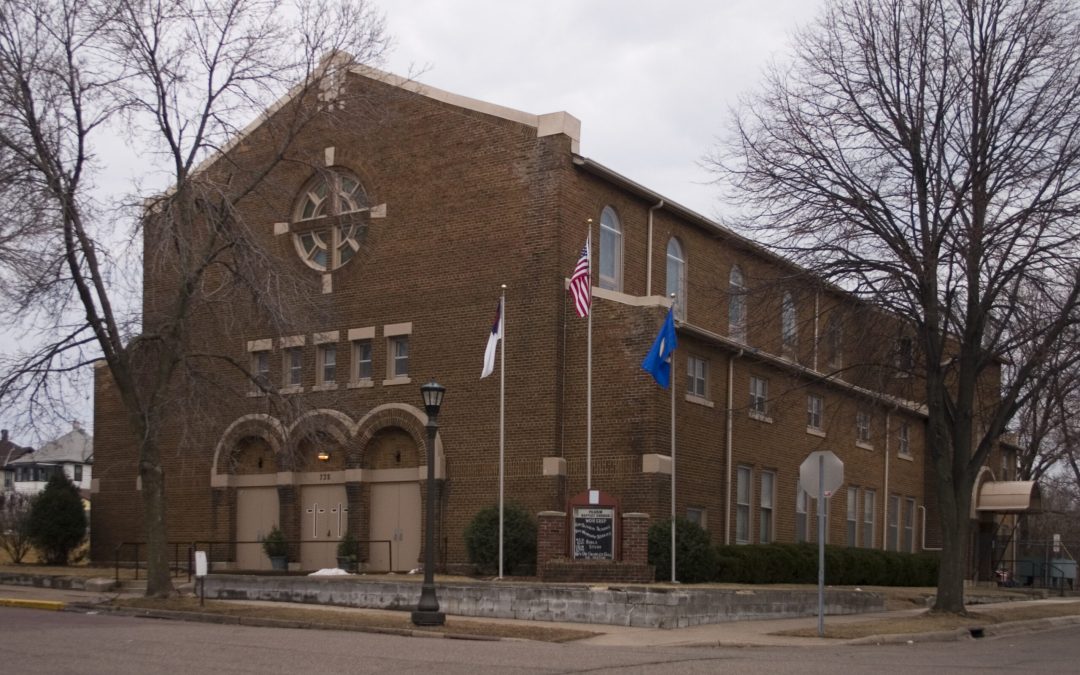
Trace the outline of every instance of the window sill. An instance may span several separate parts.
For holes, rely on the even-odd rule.
[[[331,383],[327,383],[316,385],[312,387],[312,391],[332,391],[340,389],[338,383],[335,382]]]
[[[686,401],[697,405],[701,405],[709,408],[713,408],[715,407],[713,402],[705,398],[693,394],[685,394],[685,399]]]
[[[411,383],[411,379],[407,377],[398,377],[391,379],[383,380],[382,382],[383,386],[387,386],[404,385]]]
[[[303,393],[304,389],[303,387],[298,385],[283,387],[278,390],[278,394],[285,395],[292,394]]]
[[[763,413],[751,410],[748,414],[749,418],[765,423],[772,424],[774,420],[769,416]]]
[[[360,380],[348,383],[347,387],[350,389],[366,388],[370,388],[374,387],[374,382],[369,378],[365,378]]]
[[[816,436],[822,438],[826,438],[826,432],[822,429],[807,426],[806,430],[806,434]]]
[[[875,450],[873,444],[863,441],[856,441],[855,446],[869,451]]]
[[[900,459],[911,462],[914,462],[914,456],[909,453],[905,453],[897,452],[897,458]]]

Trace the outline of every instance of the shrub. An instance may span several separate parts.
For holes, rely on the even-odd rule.
[[[66,565],[71,552],[81,544],[86,535],[87,523],[85,511],[77,488],[61,473],[57,472],[50,478],[44,490],[32,499],[29,518],[29,534],[31,542],[39,552],[44,563],[52,565]]]
[[[929,554],[915,554],[849,547],[825,546],[826,582],[831,585],[930,586],[937,582],[937,557]],[[818,571],[818,549],[816,543],[792,544],[717,546],[718,564],[717,580],[728,583],[816,583]]]
[[[11,493],[5,496],[0,493],[0,549],[4,550],[13,563],[20,564],[31,548],[30,531],[30,499],[20,493]]]
[[[272,558],[277,557],[287,557],[288,553],[288,545],[283,531],[275,524],[263,540],[262,545],[267,556]]]
[[[684,583],[697,583],[717,580],[719,574],[718,555],[707,533],[700,525],[679,517],[676,521],[676,579]],[[648,562],[655,566],[657,580],[669,580],[671,567],[671,520],[656,522],[651,526],[648,535]]]
[[[504,506],[504,571],[509,574],[530,574],[535,568],[537,545],[537,526],[526,509],[520,506],[509,504]],[[497,506],[492,506],[479,511],[463,532],[469,560],[481,574],[496,574],[499,567],[499,511]]]

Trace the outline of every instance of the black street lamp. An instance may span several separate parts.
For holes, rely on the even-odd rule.
[[[445,614],[439,611],[439,603],[436,597],[433,575],[434,566],[435,494],[435,441],[438,428],[437,418],[446,388],[433,380],[421,386],[421,390],[428,419],[427,426],[427,488],[424,563],[424,578],[420,599],[416,610],[412,612],[412,623],[419,626],[430,626],[443,625],[445,621]]]

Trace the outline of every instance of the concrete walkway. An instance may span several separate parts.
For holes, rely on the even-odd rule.
[[[598,634],[577,643],[612,647],[759,646],[788,646],[811,647],[834,646],[838,644],[875,644],[970,639],[970,634],[965,629],[915,635],[894,635],[848,640],[783,636],[773,633],[801,629],[816,630],[817,617],[804,617],[792,619],[745,620],[675,629],[656,629],[590,624],[541,622],[543,626],[589,631]],[[106,605],[121,595],[141,595],[137,592],[99,592],[7,585],[0,585],[0,605],[38,609],[92,611],[92,604]],[[986,627],[985,636],[1044,630],[1064,625],[1080,625],[1080,615],[1056,618],[1002,623]],[[824,617],[826,626],[877,619],[886,620],[918,614],[924,610],[909,609],[868,614]],[[288,603],[290,607],[338,612],[355,612],[374,616],[383,615],[400,617],[402,613],[397,611]],[[1076,598],[1007,602],[994,605],[996,611],[1047,603],[1076,602]],[[454,616],[455,622],[485,624],[506,624],[537,625],[533,622],[509,619],[491,619]],[[253,601],[234,602],[256,608],[263,606],[282,607],[281,603]]]

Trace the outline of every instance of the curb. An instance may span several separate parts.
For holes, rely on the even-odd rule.
[[[887,634],[871,636],[844,641],[843,644],[856,645],[870,645],[903,644],[929,642],[941,642],[982,639],[986,637],[995,637],[1048,630],[1080,624],[1080,616],[1057,617],[1014,621],[942,631],[910,634]],[[975,636],[976,630],[982,634]]]
[[[0,606],[51,611],[60,611],[65,609],[66,603],[58,601],[32,600],[26,599],[0,598]]]
[[[314,630],[331,630],[391,635],[410,637],[466,640],[479,641],[501,641],[508,638],[457,633],[446,633],[430,631],[372,626],[353,626],[313,621],[304,621],[240,616],[176,610],[162,610],[111,608],[81,603],[75,603],[66,608],[75,611],[92,611],[132,617],[258,627],[288,628]]]

